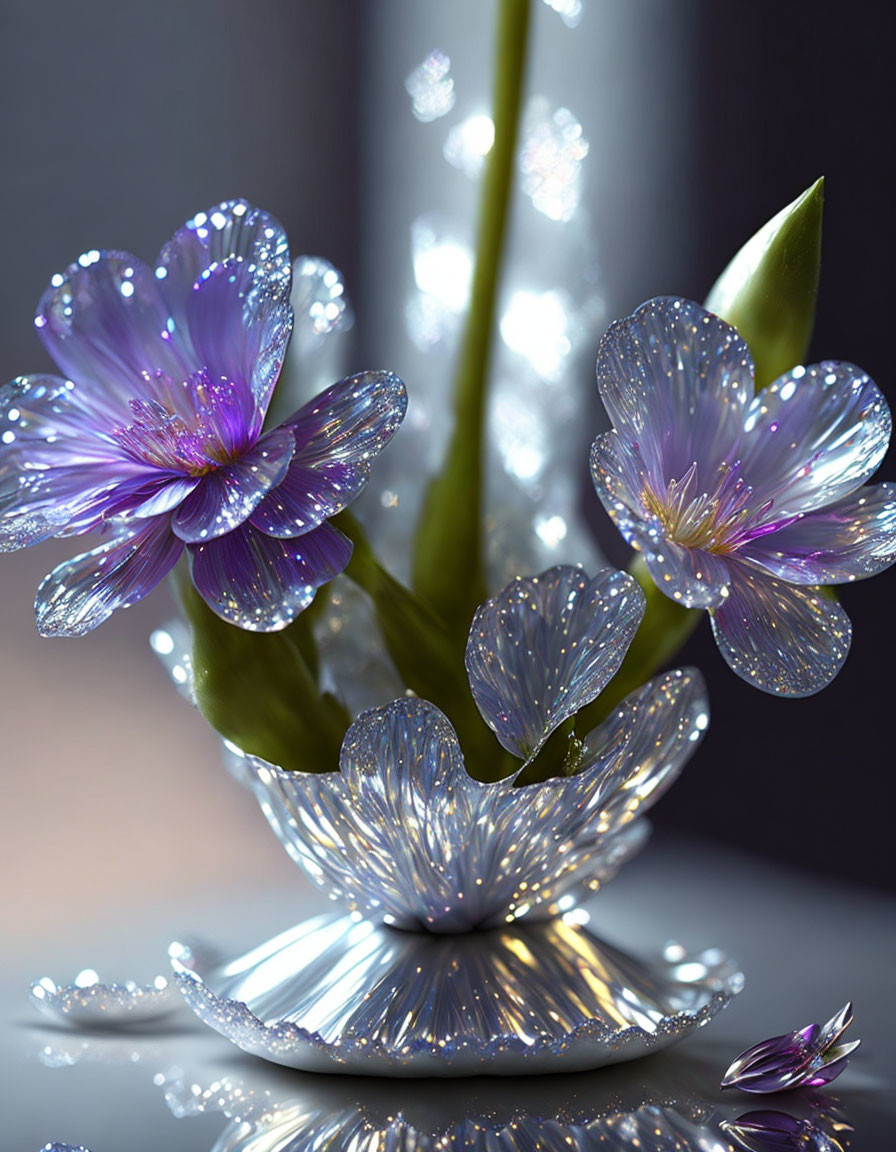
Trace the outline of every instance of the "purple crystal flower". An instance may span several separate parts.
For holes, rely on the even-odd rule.
[[[805,697],[832,681],[847,656],[852,628],[844,610],[818,587],[872,576],[896,561],[896,484],[862,486],[884,456],[891,435],[891,415],[881,392],[860,368],[836,361],[794,369],[754,396],[752,358],[734,328],[693,302],[660,297],[609,328],[600,345],[597,362],[598,385],[614,429],[598,437],[592,449],[592,473],[599,496],[626,539],[643,553],[652,577],[663,593],[689,607],[709,609],[718,648],[733,671],[752,684],[774,694]]]
[[[327,521],[357,496],[368,479],[372,459],[394,435],[406,410],[403,383],[388,372],[363,372],[330,387],[273,430],[264,431],[264,419],[291,332],[290,263],[285,232],[271,216],[236,199],[195,216],[164,247],[154,270],[127,253],[92,251],[51,281],[34,319],[40,338],[65,376],[23,376],[0,390],[0,550],[14,550],[54,537],[101,531],[108,537],[100,546],[58,566],[40,585],[36,603],[38,626],[43,635],[81,635],[146,595],[186,552],[194,585],[211,608],[225,619],[248,630],[271,631],[286,627],[310,602],[317,588],[344,569],[352,552],[350,542]]]
[[[847,1003],[842,1010],[824,1025],[813,1024],[799,1030],[763,1041],[742,1053],[729,1068],[722,1082],[722,1088],[734,1087],[753,1093],[771,1093],[798,1087],[819,1087],[832,1081],[845,1069],[849,1056],[860,1044],[859,1040],[845,1044],[837,1044],[840,1038],[853,1019],[851,1003]]]

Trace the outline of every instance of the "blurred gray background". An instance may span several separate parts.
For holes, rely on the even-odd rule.
[[[271,210],[287,227],[293,252],[323,253],[344,271],[358,317],[354,367],[404,367],[389,345],[402,302],[389,295],[394,276],[407,259],[407,237],[377,225],[415,179],[415,122],[392,124],[392,109],[408,103],[403,80],[422,55],[401,33],[431,13],[434,29],[480,46],[490,38],[492,3],[424,1],[191,0],[190,4],[5,0],[0,9],[0,152],[4,258],[0,286],[2,378],[50,368],[30,324],[34,307],[50,276],[89,247],[125,248],[149,260],[186,217],[226,196],[242,195]],[[589,197],[610,320],[650,296],[672,292],[700,299],[739,244],[822,172],[828,177],[824,266],[814,355],[858,361],[895,400],[892,370],[892,34],[887,5],[859,5],[845,22],[835,5],[739,0],[721,6],[706,0],[585,0],[581,24],[571,31],[539,0],[536,27],[559,44],[554,57],[541,41],[541,66],[575,84],[586,129],[592,115]],[[32,593],[43,574],[76,549],[64,540],[0,559],[0,748],[4,789],[0,815],[0,922],[38,942],[78,918],[114,923],[133,890],[160,901],[175,884],[186,897],[240,876],[262,883],[290,877],[293,869],[257,809],[221,769],[212,733],[175,695],[147,648],[147,635],[170,611],[161,592],[79,641],[41,641],[32,626]],[[704,625],[685,653],[709,678],[713,712],[711,733],[684,776],[655,812],[659,829],[720,839],[826,873],[893,886],[890,721],[895,579],[892,574],[843,593],[857,633],[846,671],[823,696],[793,704],[761,696],[726,672]],[[627,554],[584,484],[582,493],[603,549],[619,565]]]

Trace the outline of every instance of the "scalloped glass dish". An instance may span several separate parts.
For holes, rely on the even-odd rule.
[[[741,990],[744,980],[735,963],[716,948],[692,956],[673,944],[655,961],[645,964],[604,943],[589,930],[586,913],[579,911],[548,921],[516,924],[486,931],[442,935],[403,931],[338,913],[313,918],[230,962],[198,946],[172,944],[171,959],[176,981],[195,1014],[246,1052],[295,1069],[389,1076],[429,1076],[498,1075],[582,1070],[627,1060],[672,1044],[708,1021]]]

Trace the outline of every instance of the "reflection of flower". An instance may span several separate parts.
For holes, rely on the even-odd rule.
[[[346,567],[351,545],[326,519],[345,507],[366,484],[372,457],[391,439],[403,416],[406,402],[403,384],[390,373],[361,373],[329,388],[272,431],[261,430],[291,331],[290,266],[285,234],[275,220],[242,201],[229,201],[195,217],[165,247],[154,270],[124,252],[88,253],[53,281],[41,301],[35,321],[42,341],[68,379],[46,376],[22,377],[0,391],[0,549],[16,549],[53,536],[112,529],[112,540],[58,567],[42,584],[37,599],[38,625],[45,635],[80,635],[149,593],[186,549],[195,586],[214,611],[239,627],[267,631],[284,627],[310,602],[316,588]]]
[[[860,1041],[843,1044],[837,1043],[852,1020],[852,1006],[849,1002],[842,1010],[824,1025],[813,1024],[799,1030],[763,1041],[742,1053],[729,1068],[722,1082],[724,1088],[735,1087],[752,1093],[770,1093],[798,1087],[819,1087],[832,1081],[845,1069],[849,1056],[859,1045]]]
[[[628,541],[643,552],[651,574],[662,592],[687,606],[709,609],[718,646],[732,669],[755,686],[780,695],[803,696],[819,690],[835,676],[848,652],[852,627],[842,608],[817,588],[873,575],[896,560],[896,486],[889,484],[861,487],[884,456],[892,424],[885,400],[870,378],[851,364],[831,362],[790,371],[754,397],[753,365],[747,346],[732,327],[690,301],[657,298],[608,329],[598,352],[598,384],[614,428],[597,439],[591,456],[594,481],[604,505]]]
[[[289,773],[250,756],[255,790],[274,829],[297,862],[335,898],[402,926],[452,931],[532,914],[548,915],[573,903],[572,889],[607,880],[644,840],[641,825],[627,826],[674,780],[707,726],[707,706],[700,674],[690,670],[667,673],[630,695],[612,716],[581,741],[574,775],[514,788],[518,773],[486,785],[468,774],[454,728],[436,707],[413,697],[362,714],[349,729],[342,748],[340,772]],[[618,668],[643,613],[643,595],[631,577],[607,570],[591,581],[579,568],[557,567],[536,578],[515,581],[476,613],[467,647],[467,668],[476,704],[506,750],[529,763],[552,732],[594,700]]]
[[[779,1111],[754,1111],[743,1115],[732,1121],[722,1121],[721,1126],[724,1135],[734,1142],[734,1146],[747,1152],[845,1152],[847,1146],[840,1139],[843,1133],[849,1133],[854,1130],[845,1122],[831,1120],[824,1116],[812,1119],[795,1117]]]

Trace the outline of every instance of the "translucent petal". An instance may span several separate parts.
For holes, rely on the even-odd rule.
[[[339,463],[323,464],[313,470],[294,460],[282,481],[268,493],[251,517],[251,523],[269,535],[281,537],[292,537],[305,533],[343,509],[346,505],[363,487],[367,479],[367,469]]]
[[[591,579],[580,569],[560,565],[535,578],[517,579],[479,608],[473,620],[466,649],[466,666],[473,694],[482,715],[507,750],[523,758],[534,755],[555,728],[596,698],[618,669],[644,612],[644,596],[633,577],[608,569]]]
[[[885,483],[865,487],[818,511],[808,513],[777,531],[750,541],[739,553],[782,579],[792,583],[817,585],[847,582],[873,575],[890,566],[896,559],[896,484]]]
[[[104,622],[115,610],[131,606],[148,594],[173,567],[181,553],[183,544],[171,534],[167,516],[139,522],[107,543],[58,566],[40,585],[35,604],[39,632],[44,636],[80,636]]]
[[[642,496],[646,474],[646,468],[637,445],[625,446],[616,432],[612,430],[599,435],[592,445],[590,463],[594,486],[606,510],[626,540],[638,549],[649,550],[664,537],[664,529],[657,519],[651,516],[643,505]]]
[[[733,671],[756,687],[773,694],[794,697],[808,696],[821,690],[834,678],[846,659],[851,641],[851,625],[843,609],[816,588],[797,587],[777,580],[743,563],[732,563],[728,599],[712,615],[713,631],[722,655]]]
[[[0,550],[11,550],[29,545],[66,530],[84,531],[103,517],[117,500],[118,486],[127,482],[144,483],[153,475],[149,470],[121,457],[116,448],[96,433],[94,413],[84,407],[84,389],[54,376],[22,377],[0,388]]]
[[[230,623],[251,631],[276,631],[288,626],[312,600],[316,589],[343,571],[351,555],[351,543],[327,523],[298,538],[290,540],[275,539],[245,523],[231,532],[207,543],[188,545],[193,580],[199,592],[214,611]]]
[[[633,315],[612,325],[600,342],[597,360],[597,376],[601,395],[613,425],[625,445],[638,444],[657,491],[696,462],[701,472],[710,475],[731,456],[742,426],[744,412],[753,394],[753,366],[749,351],[735,329],[691,301],[659,297],[641,306]]]
[[[747,413],[740,451],[743,477],[763,500],[774,501],[766,519],[774,521],[819,508],[854,491],[874,472],[888,447],[892,418],[882,393],[863,371],[848,363],[826,362],[806,368],[798,367],[758,394]]]
[[[407,398],[403,382],[391,373],[372,371],[347,378],[324,391],[284,423],[295,432],[297,448],[293,464],[283,484],[274,490],[254,514],[252,523],[271,535],[287,537],[303,534],[347,506],[366,485],[373,460],[391,439],[400,425],[406,410]]]
[[[171,512],[179,506],[190,493],[194,491],[201,481],[199,477],[164,476],[130,494],[126,495],[119,489],[114,509],[115,514],[145,519]]]
[[[39,303],[35,321],[42,342],[62,371],[82,387],[90,387],[94,409],[102,415],[108,428],[130,422],[129,399],[144,392],[145,380],[159,373],[176,380],[183,379],[200,366],[183,357],[185,350],[170,340],[168,309],[159,292],[159,284],[152,270],[130,254],[119,252],[93,252],[71,265],[65,274],[55,277]]]
[[[661,796],[677,777],[703,737],[709,722],[709,707],[705,683],[699,670],[690,668],[671,671],[659,676],[626,697],[610,717],[585,738],[582,765],[576,776],[599,770],[603,774],[602,791],[606,826],[614,831],[640,815]]]
[[[706,609],[717,606],[724,601],[730,581],[730,575],[727,561],[720,555],[695,548],[683,547],[670,540],[662,540],[655,549],[646,553],[646,563],[652,577],[659,588],[668,596],[686,607]]]
[[[160,254],[156,275],[173,327],[172,340],[183,348],[194,370],[204,366],[214,375],[250,383],[261,413],[265,412],[284,357],[292,322],[289,294],[291,272],[286,234],[274,218],[242,200],[231,200],[199,214],[176,233]]]
[[[280,428],[265,436],[233,463],[220,466],[202,477],[200,484],[182,503],[172,518],[172,529],[183,540],[193,543],[213,539],[231,531],[245,521],[270,491],[285,478],[294,450],[294,438],[289,430]]]
[[[291,303],[294,314],[293,330],[283,367],[272,400],[268,418],[278,423],[295,411],[304,401],[320,392],[333,381],[341,379],[348,369],[350,337],[354,319],[341,272],[327,260],[319,256],[303,255],[293,261]]]

